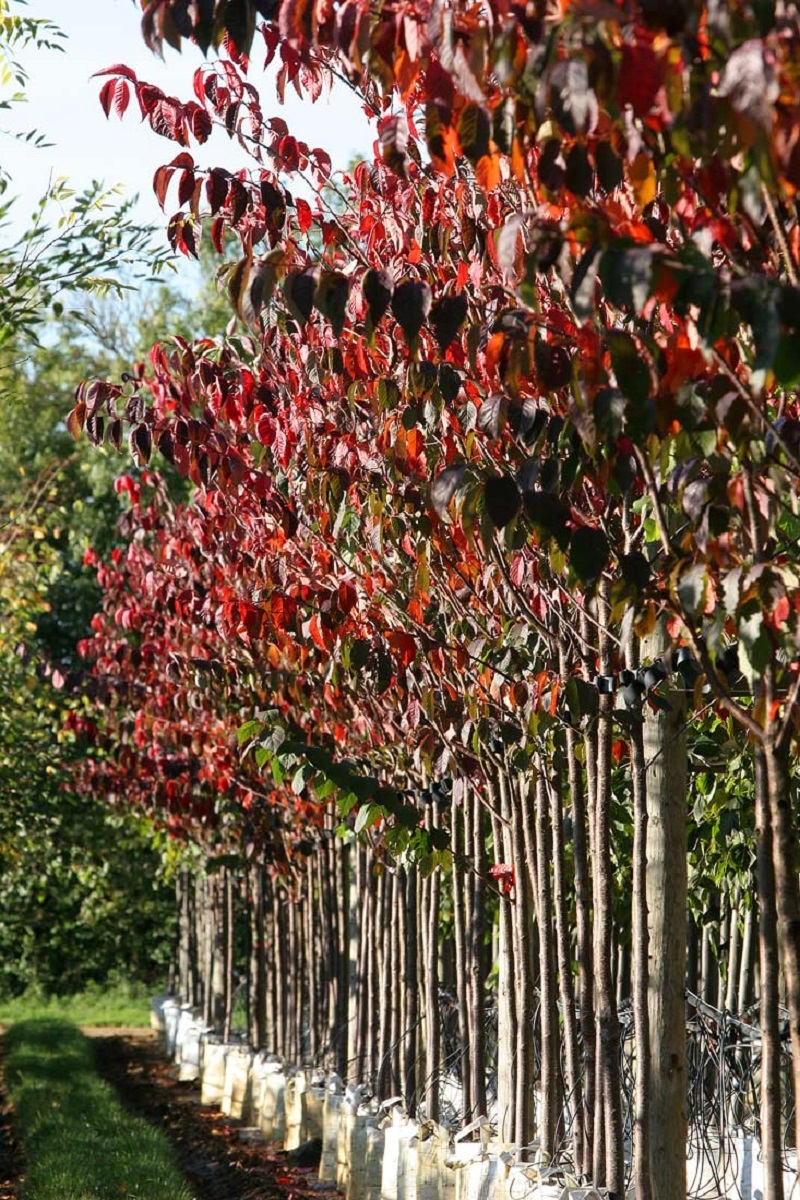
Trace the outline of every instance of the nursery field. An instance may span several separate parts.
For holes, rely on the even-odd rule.
[[[80,1158],[91,1195],[102,1154],[124,1165],[106,1184],[120,1195],[233,1198],[316,1190],[272,1144],[314,1143],[322,1190],[335,1180],[348,1200],[755,1200],[797,1200],[800,1097],[800,6],[792,0],[418,0],[141,0],[117,54],[90,71],[98,121],[79,132],[87,144],[110,123],[121,147],[133,120],[164,154],[150,179],[130,152],[130,188],[152,191],[164,216],[158,230],[141,225],[135,204],[96,183],[79,193],[59,176],[26,213],[0,166],[0,1015],[5,1041],[7,1174],[25,1173],[25,1200],[65,1199]],[[65,42],[57,23],[21,0],[0,0],[0,132]],[[375,140],[347,165],[292,132],[283,100],[334,105],[342,87],[353,93]],[[151,993],[170,1061],[137,1035]],[[160,56],[181,76],[163,89],[147,70]],[[13,135],[49,155],[46,128]],[[268,1148],[236,1127],[241,1109]]]

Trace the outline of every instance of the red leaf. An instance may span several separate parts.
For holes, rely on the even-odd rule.
[[[143,116],[149,116],[159,101],[165,99],[165,94],[161,89],[153,85],[144,82],[138,84],[136,89],[137,93],[137,97]]]
[[[193,195],[195,186],[195,177],[193,171],[189,170],[184,170],[181,175],[178,188],[178,201],[180,205],[184,205],[190,200]]]
[[[192,134],[198,143],[202,144],[206,142],[212,131],[213,125],[210,115],[200,105],[190,104],[188,107],[188,116],[190,129]]]
[[[153,181],[153,186],[156,197],[162,210],[164,209],[166,196],[170,179],[173,173],[171,167],[167,166],[160,166],[155,173]]]
[[[313,215],[310,205],[301,198],[296,199],[296,209],[298,225],[302,233],[307,233],[313,225]]]
[[[224,252],[225,219],[221,217],[217,217],[211,224],[211,238],[212,244],[220,255]]]
[[[114,100],[117,83],[116,79],[110,79],[105,82],[102,87],[99,96],[100,102],[107,118],[110,116],[110,111]]]
[[[403,178],[407,178],[407,169],[409,161],[408,147],[409,131],[408,124],[405,114],[388,118],[379,125],[380,146],[383,159],[389,169]]]
[[[92,78],[97,77],[101,77],[109,75],[122,76],[135,84],[137,80],[136,74],[130,68],[123,64],[115,64],[109,68],[93,73]]]
[[[115,110],[119,118],[122,118],[129,105],[130,97],[130,89],[128,83],[124,80],[117,81],[115,100]]]
[[[515,875],[513,866],[506,864],[496,864],[489,868],[489,874],[498,881],[501,892],[506,895],[512,895],[515,885]]]
[[[228,193],[229,183],[227,172],[219,168],[215,168],[210,172],[205,184],[206,195],[212,215],[217,213],[225,202]]]

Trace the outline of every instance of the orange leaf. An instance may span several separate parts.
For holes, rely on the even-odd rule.
[[[642,150],[628,166],[628,176],[638,206],[644,208],[655,199],[657,188],[655,170],[651,158],[646,152]]]

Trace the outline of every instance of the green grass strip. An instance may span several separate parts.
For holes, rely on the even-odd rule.
[[[148,1026],[150,1021],[150,991],[143,984],[115,983],[105,986],[90,986],[80,993],[65,997],[45,997],[34,990],[12,1000],[0,1001],[0,1024],[12,1025],[19,1021],[42,1018],[67,1020],[77,1025],[106,1026]]]
[[[161,1132],[123,1110],[113,1089],[95,1074],[92,1046],[76,1027],[62,1020],[31,1020],[14,1025],[7,1036],[6,1084],[15,1109],[15,1129],[21,1142],[26,1164],[24,1200],[191,1200],[190,1190],[178,1171],[170,1147]]]

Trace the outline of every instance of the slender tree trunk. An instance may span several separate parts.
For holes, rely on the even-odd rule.
[[[416,1116],[418,1084],[419,1006],[420,987],[419,978],[418,910],[418,879],[416,866],[410,864],[405,867],[405,891],[406,933],[404,954],[406,966],[404,981],[405,1016],[404,1023],[406,1034],[403,1067],[403,1089],[410,1116]]]
[[[650,1056],[650,1031],[648,1001],[649,975],[649,939],[646,889],[647,871],[647,833],[648,825],[646,783],[646,768],[642,720],[638,712],[634,712],[630,743],[634,826],[632,871],[633,875],[632,915],[633,1007],[636,1052],[634,1162],[634,1179],[636,1200],[651,1200],[652,1192],[650,1170],[650,1095],[651,1079]]]
[[[235,920],[233,877],[230,869],[224,868],[222,875],[222,898],[224,961],[224,1012],[223,1035],[226,1041],[230,1039],[231,1033],[235,987],[234,974]]]
[[[402,1094],[401,1049],[402,1025],[402,999],[403,957],[405,941],[404,923],[405,915],[399,864],[391,875],[391,890],[389,912],[389,918],[391,934],[391,968],[389,974],[390,998],[389,1060],[390,1080],[388,1095]]]
[[[647,895],[650,953],[650,1056],[652,1077],[650,1099],[650,1164],[654,1200],[686,1200],[687,1085],[685,1012],[687,852],[685,696],[683,690],[662,685],[660,689],[671,708],[654,712],[645,703],[644,748],[646,762],[647,826]],[[653,660],[666,651],[669,640],[662,625],[642,645],[642,660]]]
[[[784,981],[789,1019],[794,1096],[800,1099],[800,890],[798,882],[797,836],[791,803],[788,756],[769,739],[763,749],[763,754],[772,838],[772,852],[775,882],[775,901],[780,962]],[[800,1103],[795,1102],[794,1145],[800,1149]]]
[[[553,779],[549,790],[551,814],[553,879],[553,900],[555,916],[559,987],[562,1017],[567,1096],[571,1120],[571,1132],[574,1162],[578,1171],[582,1169],[584,1150],[583,1097],[572,960],[571,930],[569,925],[567,884],[564,837],[564,817],[562,792],[563,764],[562,758],[563,748],[559,746],[553,760]]]
[[[595,1182],[606,1187],[611,1197],[621,1198],[624,1190],[624,1159],[622,1133],[621,1091],[619,1062],[619,1026],[612,974],[613,936],[613,895],[610,841],[611,818],[612,720],[613,697],[600,694],[597,730],[597,762],[595,804],[595,854],[594,873],[595,895],[595,979],[597,1002],[597,1048],[599,1072],[602,1078],[602,1090],[604,1125],[602,1141],[598,1140],[597,1120],[595,1126]],[[610,645],[603,630],[607,627],[608,609],[606,596],[598,596],[598,615],[601,627],[600,667],[603,674],[609,674],[611,669]],[[604,1147],[604,1154],[598,1154],[598,1146]]]
[[[576,875],[576,889],[585,888],[585,902],[577,910],[587,913],[583,935],[591,939],[585,943],[584,958],[587,967],[580,979],[581,991],[581,1023],[584,1047],[587,1145],[586,1145],[584,1173],[601,1187],[605,1176],[605,1134],[606,1126],[601,1063],[598,1056],[600,1005],[596,974],[599,909],[597,905],[599,885],[597,877],[602,868],[598,839],[598,746],[599,704],[597,717],[586,717],[583,722],[583,760],[585,764],[585,798],[577,758],[570,763],[570,782],[574,811],[577,797],[584,801],[585,818],[582,824],[574,817],[576,844],[576,866],[580,862],[579,841],[585,829],[588,841],[588,852],[584,855],[587,865],[584,880]],[[585,612],[581,612],[581,651],[585,678],[591,681],[596,671],[596,664],[592,638],[594,631]],[[578,936],[583,936],[580,926]]]
[[[353,898],[352,894],[353,850],[342,842],[337,848],[339,852],[335,854],[337,865],[337,914],[339,969],[337,988],[337,1060],[340,1077],[344,1079],[348,1077],[348,1068],[354,1053],[355,1012],[350,1003],[355,984],[355,953],[352,939],[354,918],[352,914]]]
[[[552,848],[550,834],[549,801],[545,779],[540,769],[535,783],[537,905],[539,940],[540,1025],[541,1031],[540,1061],[541,1115],[539,1134],[542,1147],[550,1158],[555,1154],[559,1094],[560,1090],[556,975],[550,868]]]
[[[536,1135],[534,1028],[535,1011],[534,916],[538,902],[533,884],[535,873],[530,871],[531,860],[526,855],[526,829],[532,821],[530,788],[524,783],[519,794],[515,794],[504,772],[501,778],[501,792],[504,815],[510,824],[512,864],[514,875],[514,890],[512,914],[515,1003],[517,1019],[517,1040],[515,1050],[515,1131],[512,1139],[520,1146],[527,1146]]]
[[[468,932],[469,946],[469,980],[470,1055],[472,1064],[473,1103],[475,1116],[487,1116],[486,1079],[486,1014],[484,941],[486,924],[486,895],[485,882],[488,865],[484,812],[477,789],[468,787],[465,811],[470,815],[469,827],[465,833],[466,848],[468,853],[470,841],[467,834],[471,834],[472,856],[474,871],[470,893],[470,907]]]
[[[753,987],[752,973],[755,918],[755,907],[751,904],[745,911],[737,995],[736,1010],[740,1014],[752,1003]]]
[[[440,1032],[438,928],[439,922],[441,877],[437,870],[427,880],[427,900],[424,972],[425,976],[426,1044],[425,1048],[426,1070],[426,1114],[429,1120],[438,1121],[440,1116],[441,1037]],[[439,827],[438,814],[434,811],[431,815],[431,826]]]
[[[513,1141],[516,1124],[515,1113],[516,1096],[514,1058],[517,1042],[517,1019],[514,988],[513,934],[509,897],[501,891],[498,900],[498,973],[497,996],[498,1020],[497,1045],[497,1084],[498,1134],[500,1141]],[[487,784],[492,812],[492,819],[495,865],[509,864],[511,857],[510,834],[507,845],[502,823],[494,814],[500,811],[499,793],[491,784]]]
[[[763,752],[757,748],[755,756],[756,827],[757,872],[759,908],[759,938],[761,989],[760,1005],[761,1053],[760,1141],[768,1200],[783,1200],[780,1057],[778,940],[777,932],[773,838],[768,790],[768,782]]]
[[[466,928],[466,880],[465,865],[467,861],[464,848],[465,826],[463,816],[463,804],[460,790],[454,787],[451,808],[452,896],[456,976],[456,992],[459,1034],[459,1055],[462,1089],[462,1123],[466,1124],[470,1119],[473,1107],[469,1037]]]
[[[251,893],[250,911],[251,949],[250,982],[250,1000],[249,1004],[250,1026],[249,1034],[252,1044],[257,1048],[264,1046],[267,1040],[266,1019],[267,1004],[266,987],[265,924],[264,867],[260,861],[254,861],[250,869]]]

